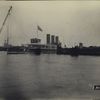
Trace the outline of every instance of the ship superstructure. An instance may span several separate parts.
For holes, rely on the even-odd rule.
[[[52,53],[56,53],[57,51],[57,46],[59,42],[59,37],[54,35],[47,34],[46,37],[46,43],[44,44],[41,43],[41,39],[37,38],[34,38],[30,39],[30,43],[26,45],[27,47],[27,51],[31,53],[39,52],[44,53],[49,53],[47,54]]]

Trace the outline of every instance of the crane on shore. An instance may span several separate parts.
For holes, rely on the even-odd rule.
[[[12,11],[12,6],[10,6],[6,15],[4,20],[0,29],[0,35],[2,33],[3,27],[4,27],[9,15],[10,15],[11,9]],[[9,39],[8,32],[7,35],[6,46],[8,46]]]

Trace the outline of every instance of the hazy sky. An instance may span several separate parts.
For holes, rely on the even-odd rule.
[[[68,46],[73,46],[79,43],[79,42],[83,42],[85,46],[94,45],[100,45],[100,2],[98,1],[19,1],[21,2],[15,1],[9,1],[11,2],[6,1],[2,1],[1,3],[0,1],[0,27],[8,10],[10,5],[14,6],[13,7],[10,17],[9,17],[5,26],[3,29],[2,33],[0,35],[0,44],[2,44],[3,43],[7,33],[7,29],[9,30],[10,38],[10,43],[14,44],[29,43],[29,39],[36,36],[37,25],[38,25],[43,29],[43,33],[39,32],[39,37],[42,38],[42,42],[45,42],[45,36],[47,33],[52,34],[59,35],[62,42]]]

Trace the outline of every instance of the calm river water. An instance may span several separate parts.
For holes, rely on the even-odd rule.
[[[93,90],[93,85],[98,84],[100,84],[100,57],[92,56],[85,56],[73,57],[66,55],[47,54],[43,54],[38,56],[34,55],[27,54],[9,55],[4,54],[6,53],[0,53],[0,95],[1,99],[0,100],[100,100],[100,90]]]

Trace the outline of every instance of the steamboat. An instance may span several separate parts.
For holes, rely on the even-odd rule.
[[[38,54],[42,53],[47,54],[56,54],[57,52],[57,46],[59,42],[59,37],[54,35],[47,34],[46,37],[46,43],[44,44],[41,43],[41,39],[37,38],[34,38],[30,39],[30,43],[29,44],[25,44],[24,47],[25,47],[27,52],[32,53]]]

